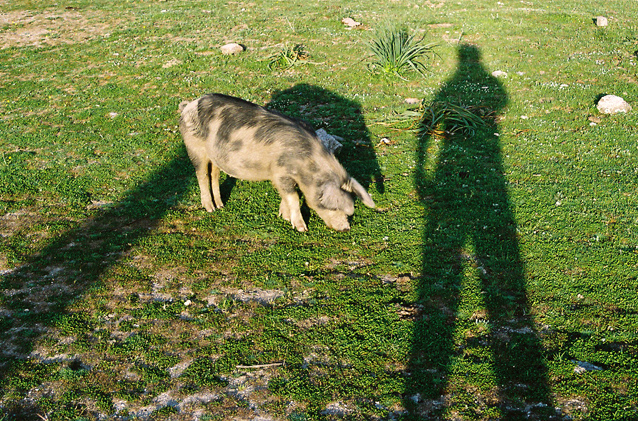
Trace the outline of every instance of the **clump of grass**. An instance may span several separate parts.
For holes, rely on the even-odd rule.
[[[279,52],[271,57],[268,66],[269,69],[280,69],[284,70],[289,68],[301,61],[309,59],[309,55],[303,44],[298,44],[292,47],[286,46]]]
[[[370,71],[394,75],[400,77],[407,72],[414,71],[420,74],[424,74],[427,70],[426,66],[421,60],[433,53],[434,44],[423,44],[423,38],[418,39],[413,35],[409,35],[407,30],[403,29],[386,29],[379,32],[376,38],[371,41],[369,46],[374,56],[374,60],[369,66]]]
[[[481,111],[473,107],[469,107],[455,104],[445,101],[435,101],[429,104],[422,104],[418,109],[406,111],[402,115],[403,117],[417,119],[418,123],[418,132],[420,137],[424,136],[463,133],[469,135],[473,135],[480,127],[485,125],[485,121],[477,113]]]

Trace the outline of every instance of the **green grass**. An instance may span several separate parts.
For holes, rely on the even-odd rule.
[[[601,94],[617,94],[637,107],[638,31],[635,2],[619,0],[603,6],[572,0],[524,4],[515,0],[412,3],[267,1],[263,3],[68,1],[64,4],[17,0],[0,6],[8,21],[0,27],[0,285],[0,420],[85,420],[104,419],[211,420],[266,418],[278,420],[386,419],[635,420],[638,416],[638,215],[635,184],[638,165],[636,113],[601,117],[594,106]],[[195,176],[178,132],[178,104],[207,92],[223,92],[262,104],[345,138],[338,159],[369,190],[379,209],[371,210],[357,202],[349,233],[330,232],[312,211],[307,212],[309,233],[298,233],[277,216],[279,198],[272,185],[222,178],[226,207],[211,214],[201,209]],[[369,73],[371,33],[386,27],[410,28],[417,40],[437,46],[425,72],[400,73],[405,80]],[[274,59],[291,56],[281,45],[302,45],[312,61],[270,66]],[[228,41],[247,46],[243,54],[227,57],[218,51]],[[597,29],[591,18],[607,15],[610,26]],[[340,21],[348,16],[363,24],[348,31]],[[579,363],[591,363],[600,370],[577,372]],[[405,104],[405,98],[419,98],[420,106]],[[508,77],[491,76],[498,69]]]
[[[417,39],[415,35],[410,35],[406,29],[386,29],[380,31],[368,45],[374,57],[368,68],[373,72],[378,72],[399,77],[406,72],[415,72],[423,74],[427,71],[427,66],[421,61],[432,53],[434,46],[433,44],[423,45],[423,39]]]

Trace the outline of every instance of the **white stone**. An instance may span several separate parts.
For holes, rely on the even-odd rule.
[[[601,27],[605,27],[608,25],[608,21],[606,17],[600,16],[599,16],[595,18],[596,24],[597,26]]]
[[[356,21],[351,18],[345,18],[340,21],[348,27],[348,29],[351,29],[361,25],[361,23]]]
[[[497,77],[497,78],[500,77],[507,78],[508,76],[507,72],[502,71],[498,70],[493,72],[492,71],[492,76]]]
[[[244,51],[244,47],[239,44],[235,43],[230,43],[221,47],[221,50],[222,54],[227,55],[233,55],[238,54]]]
[[[632,110],[631,105],[626,102],[623,98],[613,95],[606,95],[600,99],[597,105],[597,109],[604,114],[614,114],[622,112],[626,113]]]

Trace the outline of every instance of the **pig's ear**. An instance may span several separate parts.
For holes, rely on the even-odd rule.
[[[364,187],[359,184],[355,179],[351,177],[342,187],[344,190],[349,191],[355,194],[367,207],[374,208],[376,206],[373,200]]]
[[[351,197],[345,192],[335,183],[327,183],[322,188],[319,200],[322,206],[323,206],[327,209],[334,210],[342,210],[347,213],[352,214],[354,211],[354,205]]]

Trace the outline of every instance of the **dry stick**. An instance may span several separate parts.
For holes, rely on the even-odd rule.
[[[250,366],[244,365],[237,365],[236,368],[241,369],[256,369],[263,368],[276,367],[281,366],[285,364],[285,360],[284,362],[280,362],[267,364],[255,365],[248,365]]]
[[[464,30],[462,29],[458,39],[457,40],[457,44],[459,44],[460,46],[461,40],[464,34]]]

